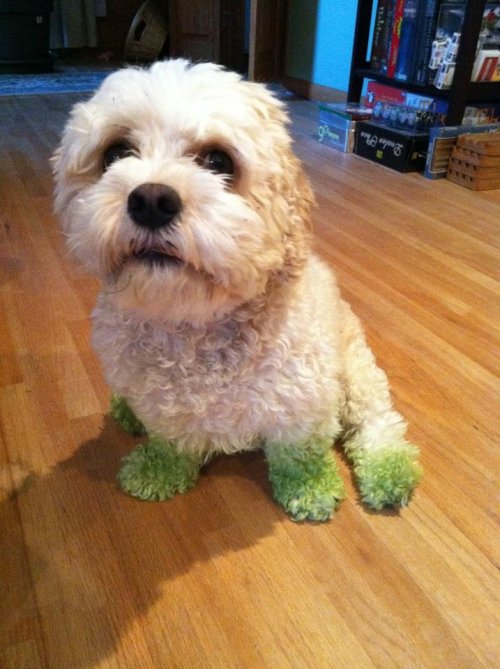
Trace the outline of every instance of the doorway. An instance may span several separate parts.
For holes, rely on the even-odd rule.
[[[192,0],[188,3],[178,0],[169,0],[169,13],[170,55],[176,57],[187,57],[195,61],[209,61],[216,62],[258,81],[278,81],[283,73],[283,53],[286,4],[285,0]]]

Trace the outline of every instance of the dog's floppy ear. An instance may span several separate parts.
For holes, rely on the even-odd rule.
[[[292,149],[292,141],[287,128],[290,123],[290,119],[286,111],[285,105],[261,84],[246,81],[246,86],[251,87],[251,103],[266,130],[268,147],[274,145],[274,158],[279,165],[279,169],[275,171],[272,177],[272,192],[283,196],[273,198],[271,205],[271,214],[277,222],[283,233],[284,253],[284,263],[278,274],[284,278],[300,274],[308,256],[310,247],[311,217],[311,210],[315,200],[308,178],[303,169],[302,163],[295,155]]]
[[[93,106],[89,103],[78,103],[72,108],[69,120],[64,129],[58,146],[50,159],[55,185],[55,193],[54,206],[56,213],[60,216],[67,204],[81,187],[95,179],[97,172],[96,152],[100,147],[93,146],[89,138],[97,136],[95,120],[92,115]]]
[[[94,154],[98,147],[100,134],[98,130],[102,124],[101,120],[95,111],[95,106],[90,102],[77,104],[72,108],[69,120],[63,131],[59,147],[53,154],[52,163],[55,175],[66,176],[72,178],[86,177],[97,169],[93,160]]]
[[[58,172],[60,164],[61,156],[62,151],[61,146],[58,146],[51,157],[50,157],[49,161],[52,167],[53,172],[56,173]]]
[[[306,230],[312,231],[311,211],[315,203],[315,198],[310,183],[309,179],[305,172],[301,162],[294,154],[292,157],[293,170],[295,174],[296,196],[295,205],[296,214],[300,219]]]
[[[301,161],[295,155],[291,147],[292,142],[287,127],[291,122],[282,102],[273,96],[266,90],[267,98],[265,102],[266,111],[265,115],[269,127],[275,126],[277,137],[284,132],[286,149],[282,144],[281,157],[282,168],[281,172],[283,179],[279,185],[280,191],[286,195],[293,210],[291,215],[296,215],[306,227],[310,229],[310,213],[311,207],[314,203],[314,196],[308,178],[303,169]]]
[[[311,219],[311,210],[315,201],[308,177],[305,173],[301,162],[290,149],[283,157],[284,165],[281,188],[287,200],[289,212],[288,227],[284,234],[284,248],[285,252],[283,268],[280,273],[286,278],[297,276],[301,273],[310,251],[312,226]]]

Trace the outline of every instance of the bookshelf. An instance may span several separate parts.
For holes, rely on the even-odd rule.
[[[457,55],[454,78],[451,88],[442,90],[430,85],[424,87],[410,84],[383,75],[371,69],[367,57],[372,11],[375,0],[358,0],[348,93],[348,102],[360,102],[364,79],[372,79],[399,88],[403,88],[416,93],[429,94],[449,100],[449,108],[446,125],[457,125],[461,123],[465,108],[469,102],[490,101],[500,101],[500,82],[470,82],[482,19],[487,0],[469,0],[466,4],[462,34]]]

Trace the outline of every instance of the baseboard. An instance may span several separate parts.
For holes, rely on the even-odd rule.
[[[345,102],[347,99],[347,92],[325,86],[319,85],[309,81],[287,76],[282,77],[282,84],[289,90],[302,97],[314,100],[326,102]]]

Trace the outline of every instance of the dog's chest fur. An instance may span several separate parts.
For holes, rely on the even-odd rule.
[[[109,384],[115,392],[125,397],[149,431],[157,432],[188,449],[234,451],[254,447],[262,438],[287,439],[293,431],[295,439],[301,431],[310,433],[312,425],[334,424],[339,395],[335,329],[331,313],[318,312],[315,296],[322,288],[331,291],[333,282],[320,274],[315,276],[314,291],[305,277],[295,291],[269,308],[239,312],[216,324],[202,328],[187,326],[168,328],[114,309],[105,296],[101,296],[94,314],[94,344],[102,359]]]

